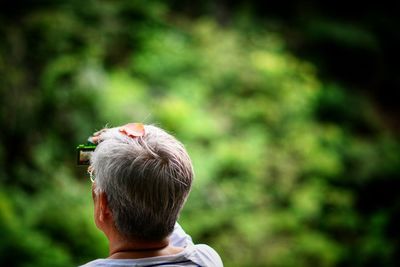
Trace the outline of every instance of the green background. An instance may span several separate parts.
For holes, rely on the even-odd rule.
[[[399,88],[394,58],[398,36],[392,30],[398,21],[389,9],[364,5],[355,13],[333,6],[302,2],[288,2],[287,6],[249,1],[191,3],[187,1],[19,1],[5,4],[0,12],[0,265],[5,266],[75,266],[100,257],[107,257],[108,249],[106,239],[94,226],[92,215],[91,184],[85,168],[76,166],[75,147],[95,131],[107,125],[111,127],[131,122],[153,123],[167,130],[184,143],[193,161],[196,175],[193,189],[179,221],[196,243],[205,243],[215,248],[227,266],[398,266],[400,249],[398,226],[400,222],[400,148],[395,95],[389,88]]]

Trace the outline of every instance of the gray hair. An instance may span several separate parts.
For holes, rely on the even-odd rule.
[[[99,143],[92,156],[91,161],[95,177],[95,193],[104,192],[107,196],[108,203],[117,229],[121,234],[128,238],[133,237],[148,240],[160,240],[172,233],[176,221],[189,193],[194,175],[191,161],[183,145],[175,138],[160,128],[150,125],[145,125],[145,133],[143,137],[130,137],[119,132],[118,128],[107,129],[100,136]]]

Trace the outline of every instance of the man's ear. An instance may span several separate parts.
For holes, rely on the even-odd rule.
[[[104,192],[100,192],[97,197],[99,198],[98,201],[100,213],[100,220],[103,221],[111,219],[111,211],[109,208],[107,197],[107,196]]]
[[[96,197],[95,188],[95,183],[92,183],[91,191],[92,193],[92,198],[94,202]]]

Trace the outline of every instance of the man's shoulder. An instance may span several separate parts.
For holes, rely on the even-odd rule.
[[[94,267],[94,266],[98,267],[105,266],[103,267],[109,266],[111,265],[107,265],[107,263],[106,259],[97,259],[92,261],[91,261],[79,266],[80,267]]]
[[[207,245],[203,244],[196,244],[198,245],[193,245],[186,248],[188,254],[187,257],[194,262],[202,266],[209,266],[222,267],[223,265],[222,261],[220,257],[216,251],[211,247]]]
[[[183,251],[175,255],[157,257],[153,258],[131,259],[122,260],[108,259],[97,259],[80,266],[81,267],[100,267],[123,266],[189,266],[216,267],[222,267],[223,265],[220,257],[214,249],[207,245],[201,244],[196,245],[190,245],[186,247]]]

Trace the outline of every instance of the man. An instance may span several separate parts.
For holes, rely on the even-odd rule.
[[[224,266],[218,254],[210,247],[206,245],[194,245],[191,239],[176,222],[189,193],[194,175],[191,161],[183,145],[173,137],[158,127],[136,123],[131,123],[124,126],[102,130],[88,140],[97,145],[90,159],[89,173],[93,182],[92,193],[94,204],[94,218],[96,226],[105,234],[109,242],[109,258],[92,261],[82,266],[218,266]]]

